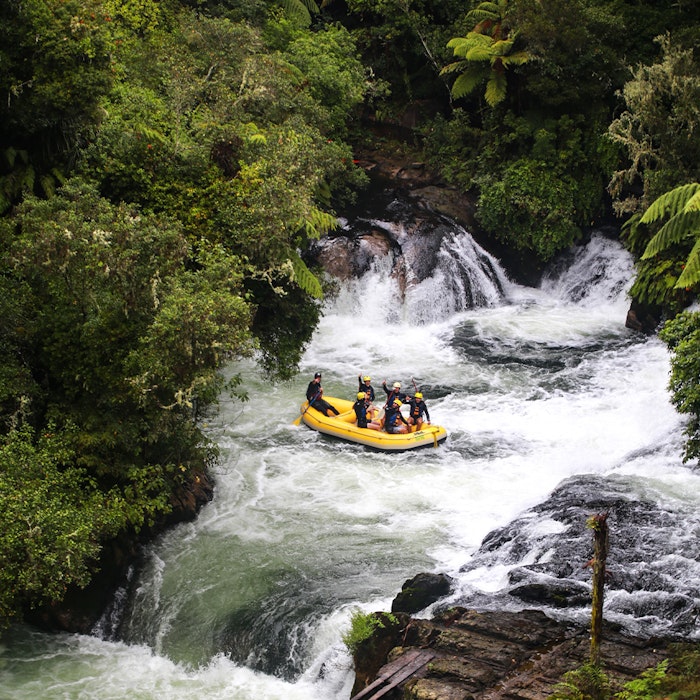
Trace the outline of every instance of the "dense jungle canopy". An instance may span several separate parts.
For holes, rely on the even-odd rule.
[[[0,532],[0,620],[3,624],[30,607],[61,600],[67,589],[89,582],[105,542],[124,533],[136,534],[168,512],[172,492],[197,476],[217,455],[198,427],[198,417],[226,389],[244,401],[246,394],[235,376],[225,388],[220,370],[233,358],[252,356],[272,378],[290,380],[319,319],[325,281],[303,258],[309,242],[334,229],[337,215],[365,185],[367,177],[353,159],[362,148],[417,153],[450,184],[476,200],[478,224],[491,240],[537,267],[602,223],[622,226],[622,238],[639,261],[632,297],[668,323],[662,335],[674,352],[672,399],[690,418],[686,458],[700,457],[700,320],[684,309],[694,300],[700,278],[700,203],[700,5],[649,0],[329,0],[321,6],[300,0],[5,0],[0,7]]]

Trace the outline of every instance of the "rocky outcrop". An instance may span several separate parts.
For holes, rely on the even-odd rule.
[[[388,700],[535,700],[547,698],[566,673],[587,662],[591,653],[588,629],[553,620],[540,611],[502,612],[483,612],[462,608],[451,608],[429,620],[411,618],[403,614],[394,615],[393,624],[377,625],[373,636],[355,653],[356,681],[352,694],[357,694],[381,674],[384,666],[412,648],[430,649],[434,656],[428,665],[383,696]],[[671,640],[631,638],[610,626],[605,626],[601,648],[602,667],[614,684],[620,685],[636,677],[644,670],[655,666],[668,656]]]

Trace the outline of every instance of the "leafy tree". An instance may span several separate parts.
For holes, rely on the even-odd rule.
[[[24,607],[60,600],[68,586],[85,586],[94,570],[103,540],[114,535],[126,524],[122,496],[116,492],[103,493],[75,462],[76,457],[65,434],[48,425],[35,442],[31,429],[26,426],[14,429],[0,442],[0,558],[4,564],[0,568],[0,629]]]
[[[694,136],[700,128],[700,67],[692,51],[675,44],[668,34],[657,38],[662,51],[662,58],[652,65],[637,67],[631,80],[624,85],[623,96],[626,109],[609,125],[609,136],[628,156],[627,166],[614,172],[608,187],[614,199],[614,209],[619,216],[632,214],[641,210],[661,194],[684,182],[698,181],[700,177],[700,140]],[[640,183],[643,189],[641,195],[636,190]]]
[[[115,207],[84,185],[73,181],[47,203],[29,198],[3,236],[9,244],[3,266],[25,288],[22,313],[27,322],[12,337],[35,384],[31,403],[32,423],[39,428],[51,419],[59,427],[69,422],[77,428],[71,433],[78,461],[108,483],[130,484],[134,469],[156,464],[199,468],[207,445],[193,423],[199,409],[212,401],[221,384],[215,372],[231,357],[248,354],[253,347],[249,331],[251,308],[243,296],[239,261],[217,249],[203,249],[195,259],[176,223],[144,216],[126,206]],[[18,402],[23,401],[19,386],[10,391]]]
[[[541,260],[548,261],[559,251],[571,245],[580,231],[573,221],[576,208],[577,183],[547,167],[545,163],[523,158],[506,168],[501,178],[491,181],[485,180],[482,184],[478,212],[479,222],[489,231],[515,251],[534,251]]]
[[[111,85],[110,55],[113,48],[111,18],[99,0],[67,0],[63,2],[49,2],[45,0],[7,1],[0,5],[0,88],[4,97],[0,102],[0,212],[5,210],[25,192],[50,194],[67,175],[79,147],[99,117],[99,101]]]

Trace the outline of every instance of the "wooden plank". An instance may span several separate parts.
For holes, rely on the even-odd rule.
[[[435,656],[434,652],[427,650],[412,650],[402,655],[393,662],[384,666],[381,670],[381,674],[376,680],[350,699],[352,700],[378,700],[391,690],[425,667]]]
[[[376,688],[384,683],[389,679],[397,672],[421,654],[421,650],[416,648],[412,648],[393,661],[385,665],[380,669],[380,673],[374,681],[350,699],[353,700],[361,700]]]
[[[431,652],[418,658],[410,664],[405,667],[391,678],[390,682],[373,695],[368,698],[368,700],[378,700],[391,690],[421,670],[434,658],[435,654]]]

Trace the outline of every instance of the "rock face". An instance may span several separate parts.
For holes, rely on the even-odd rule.
[[[356,682],[352,692],[356,695],[382,673],[382,666],[412,648],[430,649],[435,655],[426,667],[383,696],[388,700],[535,700],[547,698],[566,673],[588,661],[590,650],[588,629],[555,621],[539,611],[503,612],[483,612],[462,608],[452,608],[429,620],[413,619],[404,614],[394,615],[394,623],[376,627],[373,635],[355,654]],[[601,650],[602,667],[615,684],[627,682],[646,669],[653,667],[667,657],[670,640],[646,640],[629,638],[607,625],[604,629]]]

